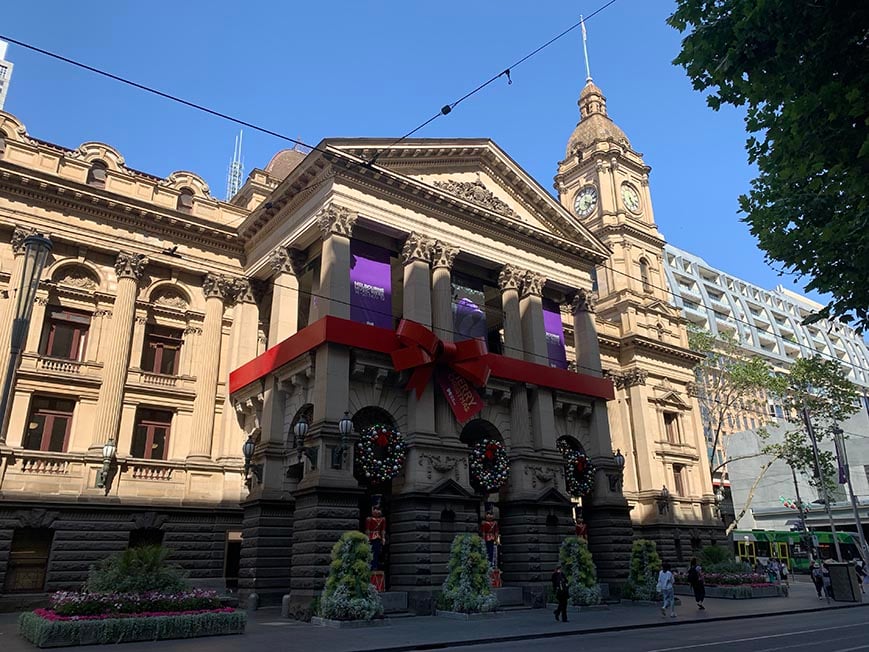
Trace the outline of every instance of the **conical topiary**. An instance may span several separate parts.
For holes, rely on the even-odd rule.
[[[493,611],[498,603],[491,589],[489,576],[490,572],[485,546],[481,538],[475,534],[458,534],[451,545],[448,576],[443,584],[443,602],[447,610],[465,613],[472,613]]]
[[[566,538],[560,547],[559,556],[560,565],[567,579],[570,598],[570,603],[577,606],[595,605],[600,603],[601,599],[600,589],[597,583],[596,570],[591,553],[586,542],[574,536]]]
[[[656,544],[652,541],[639,539],[634,541],[632,548],[630,572],[629,577],[624,589],[624,597],[634,600],[654,600],[656,596],[657,575],[661,568],[661,561],[656,549]]]
[[[332,548],[330,570],[319,604],[319,616],[334,620],[370,620],[383,614],[383,606],[380,596],[370,582],[372,554],[368,538],[363,533],[356,531],[349,531],[344,533]]]

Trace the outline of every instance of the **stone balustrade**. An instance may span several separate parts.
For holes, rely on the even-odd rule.
[[[33,353],[22,353],[19,373],[30,373],[54,375],[73,376],[79,377],[83,380],[88,379],[96,380],[100,378],[103,364],[91,362],[82,362],[59,358],[52,358]]]

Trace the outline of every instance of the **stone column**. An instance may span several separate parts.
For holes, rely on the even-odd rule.
[[[404,269],[403,286],[403,318],[420,323],[430,328],[432,327],[432,281],[430,268],[435,246],[435,241],[412,232],[408,237],[399,256]],[[408,435],[435,433],[434,392],[433,381],[418,400],[414,391],[406,393],[408,404],[407,411]]]
[[[451,268],[459,249],[438,241],[435,247],[432,262],[432,318],[433,332],[443,341],[453,341],[453,322]],[[439,392],[435,392],[435,422],[437,434],[442,437],[457,437],[455,419],[447,401]]]
[[[193,425],[188,460],[207,461],[211,459],[212,444],[215,419],[215,402],[220,361],[224,305],[225,301],[233,299],[238,291],[238,286],[233,279],[209,273],[203,281],[203,291],[206,297],[205,314],[197,367],[196,394],[193,407]]]
[[[516,359],[524,359],[522,328],[519,307],[519,293],[526,272],[508,264],[500,272],[498,280],[502,295],[502,307],[504,315],[504,355]],[[524,383],[517,383],[511,387],[511,452],[530,452],[533,448],[530,427],[527,390]]]
[[[6,297],[3,303],[5,311],[0,322],[0,388],[5,381],[7,367],[9,363],[12,324],[14,317],[17,291],[21,276],[24,259],[24,249],[23,240],[34,232],[15,226],[11,240],[14,257],[14,263],[11,273]]]
[[[91,450],[99,450],[108,439],[117,440],[125,385],[131,357],[131,343],[138,283],[149,260],[144,255],[121,252],[117,258],[115,265],[117,280],[116,296],[112,312],[112,318],[104,348],[105,353],[102,377],[97,403],[97,410],[91,445]],[[119,451],[120,455],[129,451]]]
[[[523,280],[522,294],[519,304],[525,355],[526,360],[548,366],[548,352],[545,331],[542,302],[542,292],[546,277],[533,272],[527,272]],[[555,451],[555,429],[552,390],[538,387],[530,390],[530,406],[532,425],[532,434],[535,450]]]
[[[572,300],[571,306],[574,322],[574,343],[577,369],[578,373],[601,377],[602,373],[601,357],[598,336],[596,330],[594,311],[594,294],[580,288]]]
[[[274,250],[270,256],[269,263],[273,271],[271,310],[268,339],[268,346],[272,347],[296,333],[298,329],[298,315],[300,299],[299,290],[299,281],[303,260],[303,254],[296,250],[290,250],[282,246]]]

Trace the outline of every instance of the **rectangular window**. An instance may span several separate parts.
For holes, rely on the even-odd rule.
[[[31,450],[63,452],[67,450],[72,419],[76,401],[52,397],[34,396],[31,405],[30,412],[23,441],[23,448]]]
[[[43,332],[40,354],[49,357],[79,361],[83,359],[91,317],[88,313],[64,309],[56,306],[47,308],[47,317]]]
[[[183,342],[183,332],[179,329],[171,328],[148,324],[146,330],[142,361],[142,370],[157,374],[170,375],[174,376],[178,373],[181,349]]]
[[[141,408],[137,410],[130,455],[135,458],[159,460],[167,459],[169,439],[173,414],[172,412],[147,408]]]
[[[682,496],[686,495],[685,486],[685,481],[683,475],[684,465],[674,464],[673,467],[675,495]]]
[[[678,424],[678,416],[674,413],[664,413],[663,417],[668,442],[676,444],[680,442]]]

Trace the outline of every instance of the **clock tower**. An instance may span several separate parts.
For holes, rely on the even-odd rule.
[[[580,120],[568,140],[565,159],[559,163],[555,183],[561,204],[612,250],[610,260],[597,268],[596,324],[600,343],[603,369],[616,383],[616,399],[607,407],[613,444],[625,454],[624,493],[632,507],[631,515],[636,535],[655,540],[663,557],[678,562],[687,561],[691,551],[720,539],[723,534],[715,509],[705,439],[697,401],[691,394],[693,369],[701,358],[688,349],[686,322],[672,303],[663,267],[665,241],[655,223],[649,184],[650,169],[607,113],[606,97],[589,77],[579,99]]]

